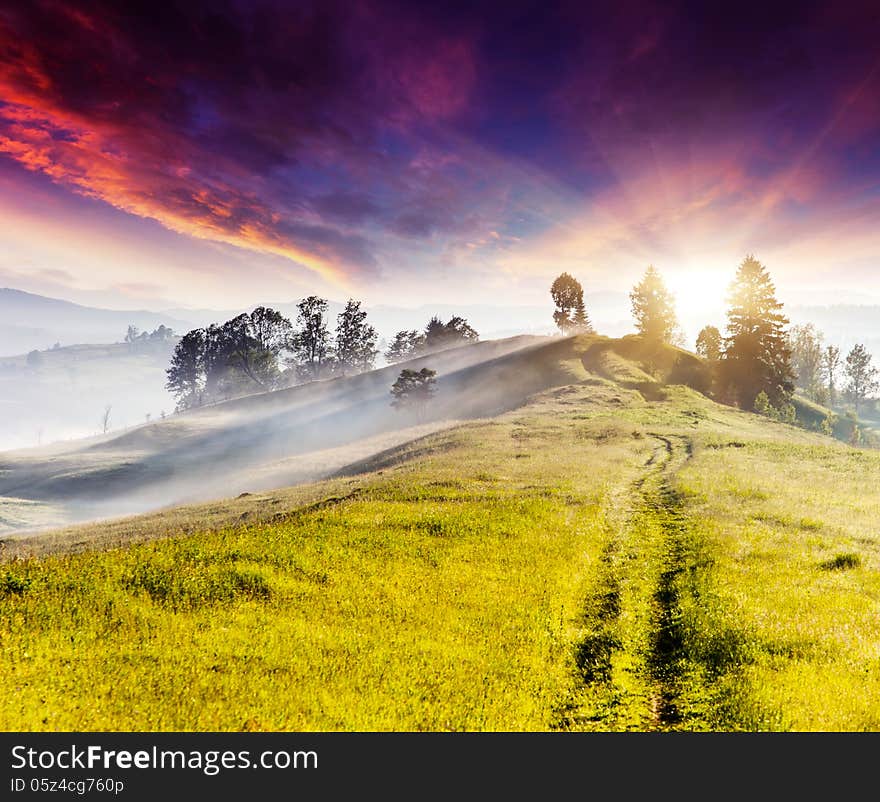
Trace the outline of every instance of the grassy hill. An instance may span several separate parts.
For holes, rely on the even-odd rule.
[[[463,419],[496,414],[521,404],[528,395],[548,386],[581,379],[586,375],[576,353],[555,355],[559,347],[554,338],[522,336],[445,350],[399,365],[355,376],[311,383],[285,390],[258,394],[190,411],[102,437],[0,455],[0,532],[36,526],[139,512],[185,502],[230,496],[322,478],[353,461]],[[437,396],[425,415],[418,416],[391,408],[389,390],[402,367],[435,369],[439,379]]]
[[[622,730],[875,730],[880,728],[880,616],[878,453],[716,404],[697,391],[705,378],[699,361],[673,348],[650,352],[640,340],[581,337],[540,342],[454,371],[469,390],[464,408],[477,417],[356,459],[326,481],[4,543],[0,582],[0,725],[7,729],[132,730]]]

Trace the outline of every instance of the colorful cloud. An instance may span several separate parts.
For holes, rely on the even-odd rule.
[[[728,258],[745,251],[801,254],[806,239],[831,241],[834,227],[847,226],[863,260],[868,227],[876,225],[880,160],[880,15],[871,3],[663,4],[640,0],[588,3],[487,2],[419,7],[390,0],[125,3],[102,0],[38,0],[0,6],[0,151],[9,163],[52,180],[58,192],[75,193],[196,240],[224,243],[341,285],[416,286],[426,277],[451,276],[463,290],[482,280],[494,286],[556,271],[560,261],[589,275],[635,273],[650,261],[694,269],[714,251]],[[142,278],[132,274],[119,283],[137,287]]]

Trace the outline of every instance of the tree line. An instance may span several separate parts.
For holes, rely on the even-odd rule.
[[[265,390],[275,389],[324,378],[352,375],[372,370],[379,354],[377,332],[369,322],[360,302],[350,298],[336,320],[335,330],[331,334],[328,316],[328,300],[310,295],[297,303],[297,318],[293,323],[276,310],[262,306],[224,322],[189,331],[177,343],[168,369],[166,387],[176,398],[178,411]],[[454,316],[444,324],[437,316],[431,318],[423,331],[411,330],[398,332],[383,356],[391,364],[456,345],[479,340],[479,335],[463,317]]]
[[[823,336],[812,324],[789,326],[790,321],[782,312],[783,304],[777,300],[775,287],[765,266],[751,254],[739,265],[729,290],[726,333],[722,334],[718,327],[708,324],[697,334],[695,352],[709,362],[713,373],[713,393],[718,400],[785,419],[795,417],[791,401],[797,388],[816,403],[834,405],[844,400],[853,404],[857,415],[861,405],[878,390],[878,372],[872,363],[872,357],[863,344],[855,344],[843,360],[838,346],[825,343]],[[630,294],[632,313],[638,332],[649,342],[683,345],[683,337],[676,316],[674,298],[655,267],[650,266]],[[583,304],[583,291],[579,282],[564,272],[553,282],[550,293],[557,308],[552,317],[563,334],[593,332]],[[841,374],[844,381],[842,396],[838,387]]]

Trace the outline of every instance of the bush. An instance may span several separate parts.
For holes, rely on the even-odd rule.
[[[766,392],[762,391],[756,396],[754,407],[756,412],[769,418],[777,421],[791,425],[797,425],[797,420],[796,409],[792,403],[783,403],[778,407],[774,407],[770,402]]]

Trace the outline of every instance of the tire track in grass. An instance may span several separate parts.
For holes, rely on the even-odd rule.
[[[620,618],[631,616],[635,606],[632,602],[634,595],[632,562],[641,562],[632,534],[645,487],[653,475],[662,468],[669,456],[664,443],[658,443],[645,463],[639,477],[612,495],[607,504],[606,520],[607,538],[600,555],[596,578],[585,600],[579,622],[582,631],[575,645],[574,654],[578,685],[557,713],[556,729],[637,729],[638,717],[633,721],[632,710],[648,692],[640,687],[641,681],[634,670],[630,656],[635,649],[628,637],[630,627]]]
[[[649,491],[662,536],[662,566],[653,599],[655,611],[650,648],[647,658],[647,666],[655,688],[650,707],[652,728],[663,729],[674,728],[684,720],[679,704],[681,692],[681,677],[687,667],[687,661],[680,593],[680,577],[691,568],[686,540],[688,531],[681,498],[672,487],[670,481],[674,473],[671,468],[675,452],[671,439],[653,435],[663,441],[668,455],[663,472],[659,475],[657,485]],[[690,444],[687,440],[685,461],[690,458]]]
[[[563,710],[559,727],[567,729],[641,730],[703,729],[712,717],[705,708],[706,681],[697,656],[689,652],[681,598],[707,564],[700,560],[695,534],[689,524],[682,499],[673,486],[674,475],[691,458],[692,444],[688,437],[648,433],[657,443],[640,476],[610,504],[608,538],[600,558],[598,574],[585,602],[582,620],[583,633],[575,647],[575,660],[581,685]]]

